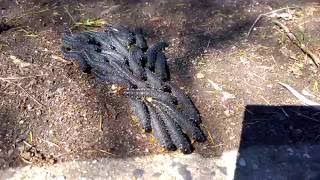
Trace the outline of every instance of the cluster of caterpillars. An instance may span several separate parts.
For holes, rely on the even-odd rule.
[[[202,142],[207,139],[199,126],[200,122],[200,118],[198,113],[192,102],[186,94],[179,88],[170,82],[170,77],[165,54],[163,50],[169,45],[164,42],[158,42],[149,47],[146,42],[142,30],[138,28],[131,30],[124,26],[107,26],[104,32],[96,32],[90,31],[75,33],[65,33],[62,40],[63,44],[61,50],[64,56],[68,59],[74,59],[80,61],[81,71],[94,74],[97,78],[108,83],[116,84],[122,88],[118,93],[128,98],[129,103],[135,115],[139,120],[143,129],[147,132],[152,132],[158,140],[162,147],[168,150],[174,150],[179,149],[184,153],[192,153],[191,141],[186,137],[189,136],[193,141]]]

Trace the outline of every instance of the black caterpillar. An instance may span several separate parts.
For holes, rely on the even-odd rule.
[[[94,32],[90,31],[75,33],[64,33],[62,40],[63,44],[61,48],[63,55],[68,59],[73,59],[78,60],[82,71],[93,74],[99,79],[108,83],[117,84],[123,88],[119,93],[128,98],[129,103],[134,113],[138,118],[144,130],[147,132],[153,131],[154,136],[157,138],[162,147],[171,150],[179,149],[184,153],[192,153],[192,148],[191,143],[187,136],[198,142],[202,142],[207,139],[199,126],[200,122],[200,118],[198,113],[190,98],[186,95],[177,87],[170,82],[170,75],[168,69],[167,61],[163,50],[169,45],[164,42],[158,42],[148,48],[142,29],[137,29],[131,30],[124,26],[107,26],[104,32]]]

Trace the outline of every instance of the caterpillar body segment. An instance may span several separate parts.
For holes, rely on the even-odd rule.
[[[149,89],[127,89],[123,91],[123,95],[125,96],[142,99],[145,98],[149,98],[156,99],[162,101],[168,102],[169,103],[173,103],[176,101],[175,97],[171,95],[168,93],[162,91]]]
[[[162,51],[159,51],[157,54],[155,64],[155,70],[154,70],[156,75],[162,80],[165,81],[169,80],[169,76],[167,63],[165,55]]]
[[[107,26],[105,33],[106,32],[110,32],[110,31],[114,33],[116,38],[121,42],[119,43],[121,43],[126,46],[130,46],[132,44],[136,42],[136,40],[133,32],[130,31],[127,27],[123,26],[119,26],[115,27],[111,26]]]
[[[177,86],[172,84],[173,83],[166,82],[164,86],[166,86],[170,89],[172,94],[176,97],[179,104],[181,104],[181,110],[189,119],[193,121],[197,124],[200,124],[201,122],[200,116],[196,108],[189,97],[178,87]]]
[[[158,52],[163,50],[169,45],[165,42],[159,42],[155,44],[150,47],[149,48],[146,52],[147,56],[147,60],[146,67],[153,71],[155,67],[155,64]]]
[[[115,50],[121,54],[122,54],[127,57],[128,57],[129,53],[127,47],[124,46],[117,38],[114,33],[115,32],[110,31],[108,32],[110,39],[111,44],[115,49]]]
[[[159,114],[159,115],[163,120],[171,138],[176,147],[183,153],[186,154],[188,154],[192,152],[192,148],[190,143],[187,139],[183,133],[181,129],[175,121],[164,111],[159,106],[155,105],[154,106]]]
[[[139,78],[132,74],[132,72],[126,67],[122,64],[118,62],[115,60],[110,60],[110,64],[118,73],[118,74],[126,79],[128,79],[131,83],[136,85],[137,87],[141,88],[146,87],[146,86],[145,82],[140,80]]]
[[[143,79],[144,75],[144,69],[141,64],[142,64],[142,53],[141,49],[140,49],[136,47],[131,47],[129,51],[129,56],[128,61],[130,68],[135,75],[136,75],[142,79]]]
[[[134,31],[135,36],[136,44],[142,51],[146,51],[148,48],[146,41],[144,37],[143,32],[141,28],[136,28]]]
[[[204,134],[201,130],[196,124],[191,121],[190,121],[179,111],[172,105],[168,103],[156,100],[154,100],[151,102],[160,108],[170,116],[185,132],[195,140],[199,142],[202,142],[206,140],[206,138]]]
[[[175,150],[175,146],[172,141],[168,131],[163,120],[162,119],[156,112],[153,106],[148,103],[147,102],[148,112],[149,110],[151,124],[153,131],[154,136],[157,138],[161,145],[163,147],[168,150]]]
[[[106,73],[102,73],[98,70],[93,69],[92,72],[97,78],[108,83],[114,84],[118,84],[122,86],[123,87],[129,88],[133,88],[136,87],[127,80],[120,76]]]
[[[146,79],[147,77],[147,82],[148,86],[152,88],[153,89],[162,89],[163,87],[163,81],[159,80],[157,76],[152,72],[149,69],[145,69]]]
[[[146,133],[147,132],[151,132],[152,126],[151,128],[151,123],[149,114],[147,108],[147,107],[143,102],[136,99],[129,98],[129,103],[133,111],[139,120],[142,126]]]

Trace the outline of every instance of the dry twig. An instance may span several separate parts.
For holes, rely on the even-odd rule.
[[[47,74],[42,74],[44,75],[39,75],[29,76],[15,77],[7,77],[3,78],[5,77],[0,77],[0,80],[6,81],[7,80],[19,80],[31,78],[39,77],[43,76],[47,76]]]
[[[26,90],[21,86],[18,84],[14,83],[9,80],[3,78],[1,79],[0,80],[1,80],[10,84],[12,84],[19,88],[24,92],[32,99],[38,104],[41,106],[46,106],[40,102],[34,97]]]
[[[290,31],[288,27],[279,21],[277,20],[273,20],[273,24],[274,23],[282,29],[286,34],[289,39],[296,45],[306,54],[311,58],[313,62],[316,66],[316,67],[320,67],[319,66],[320,61],[318,57],[309,50],[307,46],[298,39],[295,34]]]
[[[286,8],[282,8],[278,9],[265,13],[259,15],[254,22],[250,28],[247,34],[247,37],[249,37],[253,29],[258,22],[260,20],[265,16],[267,17],[273,14],[286,10],[292,9],[296,9],[296,7],[284,7]]]

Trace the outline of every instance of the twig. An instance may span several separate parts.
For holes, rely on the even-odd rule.
[[[285,10],[292,9],[296,9],[296,7],[284,7],[286,8],[282,8],[278,9],[265,13],[259,15],[254,22],[247,33],[247,37],[249,37],[253,29],[260,19],[265,16],[268,16],[275,13]]]
[[[319,123],[320,121],[320,120],[316,119],[313,118],[303,114],[301,112],[293,111],[295,113],[299,116],[300,116],[305,118]]]
[[[42,74],[44,75],[38,75],[30,76],[16,77],[5,77],[7,78],[0,77],[0,80],[5,80],[3,81],[8,80],[18,80],[32,78],[44,76],[47,76],[47,74]]]
[[[274,23],[282,29],[283,29],[289,39],[296,45],[306,54],[311,58],[313,62],[316,66],[316,67],[320,67],[319,66],[320,61],[318,57],[309,50],[307,46],[303,43],[290,31],[288,27],[279,21],[277,20],[273,20],[273,24]]]
[[[225,144],[221,143],[216,145],[210,146],[209,147],[213,148],[222,147],[220,146],[225,146]]]
[[[103,118],[100,112],[99,121],[99,131],[103,132]]]
[[[89,150],[85,150],[85,152],[92,153],[101,152],[109,155],[116,156],[118,155],[112,153],[105,150],[99,149],[93,149],[91,150],[90,148]]]
[[[60,149],[61,149],[60,146],[54,143],[44,139],[40,138],[39,137],[40,140],[45,142],[51,146],[54,146]]]
[[[75,25],[76,23],[76,22],[72,15],[71,14],[68,10],[69,9],[64,6],[64,8],[66,12],[73,22]]]
[[[104,153],[114,156],[118,156],[110,152],[100,149],[97,150],[100,152]]]
[[[289,118],[289,117],[288,113],[283,109],[285,108],[281,108],[282,112],[284,113],[287,118]]]
[[[39,104],[39,105],[44,107],[45,105],[41,103],[34,97],[26,90],[21,86],[18,84],[12,82],[8,80],[2,79],[0,79],[1,80],[6,82],[10,84],[12,84],[16,86],[26,93],[26,94],[38,104]]]
[[[270,102],[264,97],[260,95],[260,98],[264,100],[269,106],[270,104]]]
[[[23,141],[24,144],[30,147],[34,147],[32,145],[25,141]]]

